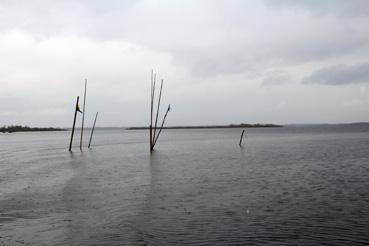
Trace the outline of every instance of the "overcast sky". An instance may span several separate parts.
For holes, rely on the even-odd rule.
[[[86,117],[87,125],[92,125],[95,112],[99,111],[99,126],[122,126],[147,125],[149,120],[150,73],[153,68],[164,81],[162,109],[169,103],[173,106],[167,118],[168,125],[181,125],[247,123],[331,123],[369,121],[369,0],[308,0],[304,1],[286,0],[255,1],[233,0],[103,0],[66,0],[62,1],[40,0],[0,0],[0,125],[17,124],[36,126],[71,126],[76,95],[83,95],[84,78],[88,78]]]

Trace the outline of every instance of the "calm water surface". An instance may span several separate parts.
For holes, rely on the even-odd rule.
[[[157,150],[150,156],[148,149],[148,131],[96,130],[93,149],[80,152],[76,140],[73,154],[67,151],[70,132],[0,134],[0,245],[328,245],[369,245],[369,127],[330,127],[308,126],[261,129],[247,129],[242,149],[238,145],[241,129],[166,130],[157,144]]]

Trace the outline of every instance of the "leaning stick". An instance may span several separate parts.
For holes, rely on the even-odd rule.
[[[156,137],[155,141],[154,142],[153,147],[154,147],[159,137],[164,125],[167,115],[170,110],[170,104],[169,104],[166,112],[164,117],[159,131],[157,136]]]
[[[77,96],[77,99],[75,107],[75,111],[73,125],[72,130],[70,143],[69,147],[69,151],[71,152],[73,139],[75,127],[77,112],[78,104],[79,100],[79,96]]]
[[[98,112],[97,111],[95,118],[93,126],[91,133],[91,135],[89,141],[88,148],[90,148],[91,143],[93,134],[94,132],[96,121],[98,116]]]
[[[239,146],[243,146],[242,145],[243,136],[245,131],[244,129],[241,134],[240,141],[239,142]]]
[[[84,98],[83,110],[82,121],[81,133],[80,144],[80,150],[82,150],[83,138],[84,123],[85,111],[86,94],[87,80],[87,79],[85,79],[85,83]]]
[[[161,80],[161,84],[159,96],[157,108],[156,117],[154,131],[153,135],[153,139],[157,138],[156,137],[157,124],[159,113],[161,99],[162,91],[163,84],[163,80]]]

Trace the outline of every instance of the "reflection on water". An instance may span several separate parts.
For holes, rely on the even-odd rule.
[[[77,149],[71,154],[64,147],[69,137],[69,133],[37,133],[4,135],[0,140],[1,149],[0,166],[0,245],[30,244],[35,245],[89,245],[93,244],[118,245],[175,245],[179,244],[202,245],[263,245],[267,244],[304,245],[328,244],[333,245],[367,245],[369,241],[368,231],[369,227],[369,165],[369,129],[364,127],[287,127],[272,129],[249,129],[242,148],[238,147],[239,129],[184,130],[171,130],[165,131],[153,154],[148,153],[146,131],[96,131],[94,149],[81,152]]]

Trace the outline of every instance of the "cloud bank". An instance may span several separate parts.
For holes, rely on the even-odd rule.
[[[313,84],[338,85],[356,84],[363,83],[369,83],[369,62],[366,63],[353,65],[340,64],[332,66],[319,69],[311,74],[311,75],[304,79],[304,83],[309,84]]]

